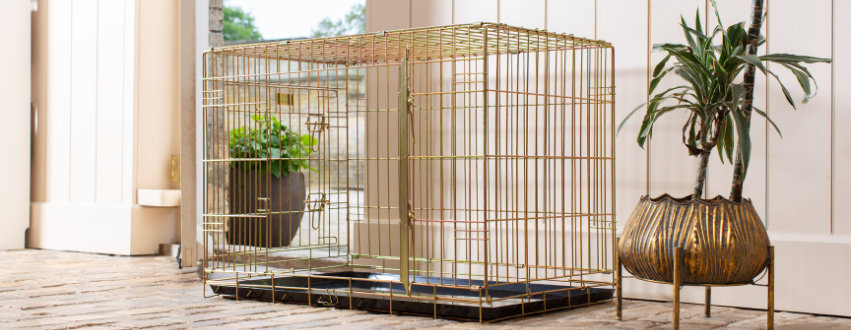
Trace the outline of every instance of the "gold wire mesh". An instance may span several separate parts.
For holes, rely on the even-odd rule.
[[[205,280],[208,284],[237,285],[244,279],[287,276],[307,279],[309,295],[311,281],[337,278],[324,272],[335,270],[377,271],[402,275],[380,281],[404,284],[409,299],[486,305],[509,299],[531,299],[528,283],[558,283],[568,290],[613,285],[615,259],[614,50],[610,43],[492,23],[479,23],[381,32],[362,35],[216,48],[204,54],[204,210]],[[309,154],[244,155],[231,147],[230,136],[242,127],[261,131],[273,116],[299,136],[308,134],[318,141]],[[306,162],[316,171],[301,169],[305,196],[286,192],[293,183],[256,170],[238,170],[271,165],[277,161]],[[525,282],[528,292],[508,297],[492,298],[489,288]],[[463,287],[480,292],[477,299],[439,296],[436,289],[445,287]],[[393,292],[358,291],[349,284],[349,293],[393,297]],[[434,287],[434,295],[410,293],[410,286]],[[257,148],[271,150],[272,145],[267,138]]]

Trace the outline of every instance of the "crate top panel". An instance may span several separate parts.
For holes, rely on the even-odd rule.
[[[377,32],[357,35],[229,46],[211,49],[206,53],[246,57],[323,63],[356,65],[370,63],[384,63],[400,61],[407,47],[411,49],[411,56],[414,61],[424,61],[482,56],[486,52],[490,55],[499,54],[563,50],[582,48],[611,48],[611,43],[550,32],[545,30],[529,29],[494,23],[475,23]]]

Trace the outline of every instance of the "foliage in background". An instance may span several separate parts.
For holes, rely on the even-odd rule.
[[[338,20],[335,22],[327,17],[320,21],[318,28],[312,31],[311,37],[315,38],[324,37],[331,37],[355,34],[360,34],[365,32],[365,4],[355,4],[346,15],[344,19]]]
[[[281,124],[277,118],[273,116],[268,117],[257,115],[250,116],[254,123],[230,131],[230,154],[232,158],[247,158],[270,159],[270,161],[233,161],[230,165],[247,170],[255,168],[259,168],[263,173],[271,173],[277,178],[296,172],[301,169],[308,169],[315,172],[317,170],[309,166],[307,158],[312,154],[312,147],[319,143],[316,139],[306,134],[300,136],[292,131],[286,126]]]
[[[643,147],[647,139],[652,138],[653,126],[662,115],[678,110],[686,110],[688,117],[682,132],[682,140],[690,155],[700,157],[693,198],[698,198],[702,193],[709,156],[714,148],[718,148],[722,162],[725,157],[732,163],[735,149],[740,154],[746,174],[751,150],[749,127],[745,122],[746,115],[740,106],[744,88],[742,84],[734,82],[748,65],[753,65],[765,74],[773,76],[780,85],[787,101],[795,108],[795,104],[789,92],[776,74],[764,66],[762,62],[772,62],[790,70],[796,77],[805,94],[802,102],[806,103],[814,94],[815,80],[803,63],[830,63],[829,59],[787,54],[747,55],[744,51],[749,39],[743,21],[724,29],[714,0],[712,0],[718,25],[710,36],[704,35],[698,10],[694,29],[690,27],[681,15],[681,24],[687,44],[655,44],[652,50],[667,53],[666,57],[655,67],[648,94],[652,94],[662,79],[671,71],[687,83],[668,89],[653,96],[651,100],[632,111],[621,124],[618,131],[630,117],[641,108],[647,108],[637,139],[639,146]],[[780,134],[779,129],[763,111],[753,108],[759,114],[767,119]],[[672,66],[666,68],[666,64],[672,57],[675,61]],[[714,41],[720,35],[722,43],[715,46]],[[764,43],[764,39],[761,35],[758,44]]]
[[[244,11],[241,7],[224,5],[223,39],[226,41],[243,40],[262,40],[262,35],[254,25],[254,18],[252,14]]]

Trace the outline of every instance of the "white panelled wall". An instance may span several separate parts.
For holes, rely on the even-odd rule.
[[[137,189],[168,189],[177,187],[171,180],[171,154],[178,154],[178,121],[177,58],[178,19],[177,2],[162,0],[38,0],[38,11],[33,13],[33,102],[38,110],[38,123],[33,143],[31,223],[27,235],[27,247],[127,255],[156,254],[160,243],[173,243],[179,240],[179,208],[139,207],[136,198]]]
[[[763,31],[769,40],[759,51],[792,53],[835,58],[833,65],[818,64],[809,66],[820,87],[818,96],[795,111],[787,104],[777,83],[758,74],[755,92],[755,106],[768,112],[783,132],[783,139],[759,117],[755,117],[752,129],[754,153],[745,186],[745,196],[752,199],[767,227],[776,251],[776,308],[780,310],[851,316],[851,282],[846,280],[851,271],[851,213],[847,205],[851,199],[851,133],[843,128],[851,126],[851,94],[842,92],[851,87],[851,22],[839,19],[851,16],[851,2],[842,0],[765,0],[769,16]],[[713,29],[716,23],[707,0],[367,0],[367,32],[483,21],[537,28],[610,41],[616,48],[617,121],[646,100],[650,70],[662,56],[648,53],[653,43],[682,42],[683,35],[678,24],[681,13],[693,25],[696,10],[700,9],[703,28]],[[677,197],[691,193],[697,160],[688,156],[678,137],[686,114],[671,116],[660,121],[650,147],[643,151],[634,143],[640,119],[634,117],[617,138],[617,213],[621,229],[641,195],[669,193]],[[713,288],[713,304],[765,309],[767,290],[762,287]],[[625,279],[625,297],[632,298],[670,300],[673,294],[670,286]],[[711,196],[729,194],[732,168],[714,157],[710,166],[706,193]],[[726,25],[746,20],[750,13],[750,0],[717,0],[722,21]],[[703,288],[686,287],[681,298],[686,302],[703,303]],[[781,76],[798,102],[803,98],[794,76],[784,72]]]

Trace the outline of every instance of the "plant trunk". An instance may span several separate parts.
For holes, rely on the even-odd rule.
[[[752,11],[748,29],[748,43],[746,47],[746,53],[750,55],[755,55],[757,51],[759,37],[762,24],[763,8],[763,0],[753,0],[752,5]],[[741,105],[746,127],[749,131],[751,114],[753,106],[753,93],[755,77],[755,67],[752,65],[748,65],[744,74],[743,81],[744,93]],[[745,171],[740,146],[737,151],[736,156],[731,193],[729,199],[737,203],[742,201],[743,182]]]
[[[697,172],[697,178],[695,183],[694,190],[692,196],[692,200],[699,199],[703,193],[705,182],[708,163],[710,152],[705,151],[700,154],[699,160],[699,166]]]

